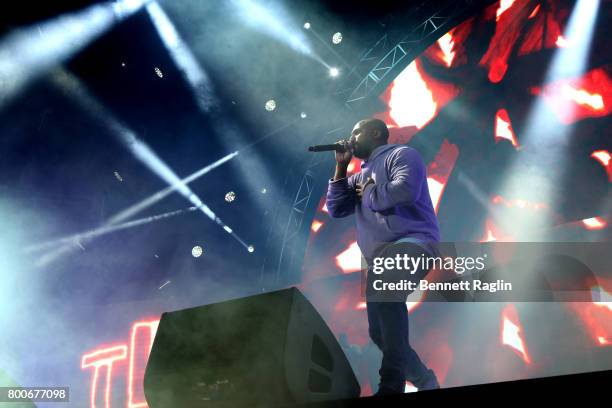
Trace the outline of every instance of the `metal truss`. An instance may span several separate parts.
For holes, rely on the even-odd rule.
[[[363,100],[374,94],[381,92],[393,78],[392,72],[398,73],[431,44],[446,32],[479,9],[493,2],[492,0],[453,0],[441,2],[427,2],[435,6],[435,10],[431,13],[407,34],[402,37],[399,41],[391,42],[388,34],[383,35],[372,47],[364,52],[358,62],[361,66],[366,65],[370,67],[367,72],[356,86],[350,87],[344,86],[343,90],[338,90],[337,94],[344,97],[346,103],[349,107],[356,102]]]
[[[293,268],[297,246],[297,241],[300,235],[305,216],[306,211],[309,207],[310,200],[314,190],[314,170],[320,162],[313,157],[309,163],[303,176],[293,202],[285,227],[280,250],[276,272],[276,282],[280,283],[284,271],[289,271]]]

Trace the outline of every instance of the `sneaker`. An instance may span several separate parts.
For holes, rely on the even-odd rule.
[[[403,390],[397,390],[393,388],[384,386],[379,386],[379,387],[378,391],[373,395],[377,397],[379,396],[394,395],[403,393]]]
[[[418,380],[412,382],[415,387],[420,391],[436,389],[440,388],[437,378],[432,369],[428,369],[426,374]]]

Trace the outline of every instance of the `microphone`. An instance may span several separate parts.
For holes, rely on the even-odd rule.
[[[336,143],[337,144],[316,145],[308,147],[308,151],[313,152],[334,151],[339,152],[341,153],[346,151],[346,145],[344,145]]]

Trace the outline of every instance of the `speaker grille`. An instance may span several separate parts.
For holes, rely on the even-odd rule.
[[[334,361],[332,355],[327,347],[319,336],[314,335],[312,340],[311,353],[311,361],[330,372],[334,370]]]

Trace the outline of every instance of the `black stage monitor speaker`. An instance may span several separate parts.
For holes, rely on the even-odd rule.
[[[332,333],[318,313],[299,290],[291,288],[284,290],[163,314],[151,351],[144,378],[144,392],[150,408],[229,407],[271,407],[336,399],[359,397],[359,385],[347,359]]]

